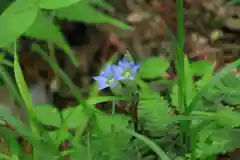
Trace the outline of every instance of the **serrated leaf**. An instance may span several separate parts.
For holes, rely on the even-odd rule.
[[[215,125],[215,127],[213,126],[202,131],[199,133],[200,138],[197,144],[197,146],[198,146],[196,151],[199,158],[201,157],[202,158],[207,157],[211,155],[214,155],[218,153],[225,153],[232,150],[237,147],[236,143],[234,141],[234,134],[231,130],[227,129],[223,129],[219,128]],[[203,138],[200,136],[204,135],[205,137]]]
[[[43,9],[56,9],[69,6],[79,2],[80,1],[82,0],[39,0],[38,3],[39,7]]]
[[[8,45],[11,43],[27,30],[33,23],[38,13],[38,8],[36,4],[32,3],[31,2],[31,1],[22,0],[18,0],[14,2],[1,14],[0,19],[0,31],[1,29],[0,36],[0,47],[3,47]]]
[[[74,61],[76,61],[73,54],[72,54],[70,46],[69,46],[60,30],[59,26],[58,26],[50,19],[42,13],[40,12],[32,25],[25,33],[26,37],[27,36],[41,40],[49,41],[55,43],[58,47],[63,49],[68,55]]]
[[[218,92],[225,95],[223,97],[223,102],[230,105],[236,105],[240,104],[240,95],[239,88],[240,90],[239,84],[240,80],[234,74],[230,73],[223,78],[222,79],[218,86]]]
[[[44,104],[46,105],[40,105],[36,106],[35,111],[35,116],[38,121],[44,125],[59,127],[61,126],[61,117],[59,112],[56,107],[53,107],[55,106]]]
[[[208,84],[204,86],[198,91],[196,95],[193,99],[189,106],[189,111],[192,111],[196,105],[202,97],[203,96],[208,93],[209,88],[212,88],[214,85],[219,83],[224,76],[228,74],[230,70],[235,68],[239,66],[240,62],[240,60],[237,60],[235,61],[230,64],[229,64],[225,67],[219,72],[217,72],[209,82]]]
[[[166,121],[169,117],[168,110],[168,103],[157,93],[150,90],[143,90],[140,95],[140,100],[139,104],[138,109],[139,118],[144,120],[146,129],[153,132],[156,132],[164,128],[164,126],[166,123],[165,119]]]
[[[139,73],[142,78],[151,79],[157,78],[161,77],[165,73],[169,66],[169,62],[166,60],[162,58],[158,57],[152,57],[150,58],[143,62],[143,63],[140,68]]]
[[[235,127],[239,127],[240,125],[240,113],[238,112],[231,111],[233,110],[230,108],[226,108],[224,109],[223,109],[218,112],[217,111],[216,118],[217,122],[222,125],[224,126]]]
[[[71,6],[59,9],[56,10],[56,16],[60,19],[65,19],[73,21],[81,21],[86,23],[95,24],[111,24],[119,27],[123,29],[131,29],[131,27],[130,26],[119,21],[105,14],[98,11],[91,6],[89,4],[86,0],[84,0],[74,5],[71,5]]]

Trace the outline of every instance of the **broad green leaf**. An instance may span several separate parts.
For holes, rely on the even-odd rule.
[[[198,89],[206,85],[211,79],[213,77],[215,66],[214,64],[210,64],[210,67],[209,64],[205,64],[209,66],[205,67],[205,69],[203,73],[202,74],[202,78],[196,82],[197,87]],[[190,68],[194,68],[193,66]],[[202,68],[204,68],[203,65]]]
[[[16,1],[15,1],[4,11],[0,17],[0,31],[1,29],[0,36],[0,47],[3,47],[8,45],[11,43],[27,30],[33,23],[38,13],[38,9],[37,5],[26,0],[18,0]]]
[[[118,114],[112,115],[106,115],[96,114],[96,126],[102,133],[104,135],[110,134],[112,131],[112,125],[113,125],[120,128],[125,128],[127,127],[129,123],[130,117],[123,115]],[[116,130],[114,131],[120,131],[116,128],[115,128]]]
[[[1,0],[0,10],[0,14],[2,14],[2,13],[11,3],[11,1],[7,0]]]
[[[39,0],[38,3],[39,7],[43,9],[56,9],[69,6],[72,5],[73,5],[78,2],[82,0]]]
[[[143,63],[140,68],[139,73],[142,78],[149,79],[159,78],[159,77],[163,76],[167,69],[168,69],[169,65],[168,61],[162,58],[158,57],[152,57],[148,59],[144,62]]]
[[[91,6],[90,5],[87,0],[83,0],[78,3],[74,5],[71,5],[71,6],[59,9],[56,10],[56,16],[61,19],[65,19],[73,21],[81,21],[86,23],[95,24],[111,24],[119,27],[123,29],[131,29],[131,27],[130,26],[119,21],[105,14],[98,11]]]
[[[82,127],[84,129],[87,124],[87,123],[89,119],[89,117],[84,108],[85,107],[79,106],[75,107],[77,108],[68,108],[62,111],[62,115],[64,119],[65,122],[63,123],[67,123],[67,127],[69,128],[73,128]]]
[[[0,153],[0,159],[12,160],[10,159],[12,158],[7,155],[3,153]],[[0,146],[0,148],[1,148],[1,147]]]
[[[60,31],[60,30],[59,26],[54,23],[50,18],[46,16],[41,12],[40,12],[31,27],[26,31],[24,35],[41,40],[43,40],[55,43],[59,48],[62,48],[73,61],[75,64],[76,58],[75,60],[75,56],[72,52],[70,47],[66,41],[63,35]]]
[[[87,160],[88,158],[88,154],[85,153],[88,153],[88,149],[89,147],[83,144],[79,144],[76,146],[74,146],[76,150],[73,152],[72,157],[71,155],[72,160],[78,160],[79,158],[80,157],[82,158],[80,159]]]
[[[212,69],[214,66],[214,64],[212,64],[205,60],[199,60],[199,61],[191,63],[190,66],[193,75],[202,76],[207,72],[210,70],[211,72],[212,70]]]
[[[35,115],[38,121],[42,123],[44,125],[59,127],[61,126],[61,117],[59,112],[56,107],[53,107],[55,106],[44,104],[46,105],[40,105],[36,106],[35,111]]]
[[[70,136],[68,130],[64,130],[64,132],[62,132],[61,137],[60,136],[59,141],[63,142],[69,138]],[[58,130],[56,131],[49,132],[49,135],[53,141],[57,141],[57,137],[59,136],[58,133],[59,133]]]

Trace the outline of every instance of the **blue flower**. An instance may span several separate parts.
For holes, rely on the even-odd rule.
[[[101,72],[100,75],[101,76],[93,77],[96,81],[97,81],[99,86],[99,90],[102,90],[109,87],[114,87],[117,83],[117,82],[119,79],[120,81],[119,76],[117,76],[120,71],[121,73],[121,70],[118,66],[114,65],[110,65],[108,64],[105,71]]]
[[[129,60],[129,59],[126,55],[120,62],[119,60],[118,67],[121,67],[119,68],[118,68],[118,72],[117,76],[119,80],[129,79],[130,80],[134,80],[134,77],[139,67],[139,65],[134,62],[135,61]]]

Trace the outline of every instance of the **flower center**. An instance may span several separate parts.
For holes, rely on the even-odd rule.
[[[125,76],[126,78],[131,76],[131,72],[130,71],[126,71],[124,74],[124,78]]]
[[[115,81],[114,78],[109,78],[107,83],[110,85]]]

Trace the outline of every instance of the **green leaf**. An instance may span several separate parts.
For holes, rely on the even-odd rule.
[[[0,19],[0,31],[1,29],[0,36],[0,47],[3,47],[8,45],[11,43],[27,30],[33,23],[36,17],[37,17],[38,9],[37,5],[26,0],[18,0],[14,2],[1,14]]]
[[[0,153],[0,159],[12,160],[10,159],[12,158],[7,155],[3,153]]]
[[[139,118],[144,120],[146,129],[153,132],[158,131],[164,128],[166,123],[166,121],[169,117],[168,110],[168,103],[156,92],[154,92],[150,90],[143,90],[140,95],[140,100],[138,110]]]
[[[78,106],[75,108],[68,108],[62,111],[62,115],[64,119],[65,122],[63,123],[67,123],[67,127],[69,128],[73,128],[82,127],[84,129],[87,124],[89,117],[87,113],[86,112],[86,111],[83,106]]]
[[[0,120],[3,120],[8,122],[12,127],[16,129],[17,132],[22,134],[23,135],[30,136],[31,132],[22,122],[16,119],[13,116],[11,112],[7,107],[1,106],[0,107]]]
[[[46,16],[41,12],[40,12],[31,27],[26,31],[24,35],[41,40],[43,40],[55,43],[59,48],[62,48],[73,61],[74,63],[76,60],[75,56],[72,52],[70,47],[66,41],[63,35],[60,31],[60,29],[50,18]]]
[[[202,76],[207,72],[210,71],[212,71],[212,68],[214,68],[214,65],[205,60],[199,60],[199,61],[191,63],[190,66],[193,75]]]
[[[146,137],[140,134],[128,129],[123,129],[123,132],[127,133],[133,136],[142,141],[147,145],[157,154],[160,159],[165,160],[171,160],[165,152],[157,145],[152,141]]]
[[[189,105],[189,110],[192,111],[196,106],[196,105],[199,101],[209,90],[210,87],[211,89],[214,85],[219,83],[223,77],[229,73],[230,69],[236,68],[236,67],[240,66],[240,60],[237,60],[233,62],[234,63],[229,64],[225,67],[219,72],[214,76],[213,77],[209,82],[209,83],[202,87],[201,90],[198,91],[196,95],[193,99],[191,103]]]
[[[38,3],[39,7],[43,9],[56,9],[69,6],[79,2],[80,1],[82,0],[39,0]]]
[[[64,130],[62,133],[60,139],[59,137],[59,141],[63,142],[69,138],[70,136],[69,132],[67,131],[69,130]],[[53,141],[57,141],[57,137],[59,136],[59,132],[58,131],[60,130],[55,130],[57,131],[53,131],[49,132],[49,135]]]
[[[231,111],[233,110],[230,108],[225,108],[223,109],[218,112],[217,111],[216,118],[217,122],[222,125],[224,126],[235,127],[239,127],[240,125],[240,113],[238,112]]]
[[[124,97],[112,96],[99,96],[97,97],[90,97],[86,102],[91,105],[92,105],[104,102],[113,101],[122,100],[126,99]]]
[[[211,64],[210,65],[210,66],[205,67],[204,71],[203,71],[201,76],[203,76],[201,79],[196,82],[196,84],[198,88],[199,89],[204,86],[207,85],[208,82],[210,81],[214,74],[215,66],[216,65]],[[194,68],[192,65],[191,68]],[[200,68],[204,68],[203,66]],[[209,65],[209,64],[205,64],[208,65]]]
[[[96,114],[96,125],[103,135],[106,135],[111,133],[112,131],[112,125],[114,125],[120,127],[121,125],[121,128],[125,128],[127,127],[129,123],[130,117],[123,115],[117,114],[110,116],[112,115],[106,115]],[[119,131],[116,127],[115,130],[116,132]]]
[[[18,143],[17,144],[17,139],[15,137],[11,137],[9,144],[9,147],[11,154],[12,159],[18,160],[19,158],[20,147]]]
[[[239,144],[238,138],[239,136],[239,131],[235,133],[234,132],[234,131],[228,128],[219,128],[219,126],[215,123],[212,124],[204,128],[199,134],[199,139],[197,143],[197,147],[196,151],[197,155],[198,158],[203,159],[206,157],[220,153],[225,153],[229,151],[231,151],[236,148],[238,148]]]
[[[240,103],[240,94],[239,90],[240,88],[239,84],[240,80],[235,74],[231,73],[229,73],[224,77],[222,78],[220,83],[218,84],[217,85],[217,92],[224,96],[222,96],[222,100],[225,104],[232,105],[239,105]]]
[[[152,57],[148,59],[144,62],[143,63],[140,68],[139,73],[142,78],[149,79],[159,78],[159,77],[163,76],[163,75],[166,71],[168,69],[169,65],[168,61],[162,58],[158,57]]]
[[[23,99],[25,104],[26,104],[27,109],[30,115],[28,116],[34,116],[34,111],[33,107],[31,94],[29,92],[26,82],[25,82],[22,70],[18,61],[17,53],[15,53],[14,58],[14,74],[17,86]]]
[[[186,84],[185,89],[188,100],[187,98],[187,105],[190,104],[190,103],[196,94],[196,89],[193,79],[193,74],[191,68],[191,67],[187,58],[186,56],[185,59],[185,70],[184,68],[185,74],[185,82]],[[178,84],[175,84],[172,89],[171,100],[172,98],[172,104],[176,106],[178,106],[178,86],[179,88]]]
[[[8,7],[9,7],[10,4],[11,6],[11,2],[8,0],[1,0],[0,10],[0,14],[2,14],[4,10]]]
[[[119,27],[123,29],[131,29],[131,27],[130,26],[119,21],[105,14],[95,10],[92,6],[90,6],[88,2],[85,0],[83,0],[78,3],[74,5],[71,5],[71,6],[59,9],[56,10],[56,16],[60,19],[65,19],[73,21],[81,21],[86,23],[95,24],[111,24]]]
[[[111,12],[114,12],[115,11],[114,7],[113,7],[109,4],[107,4],[109,3],[105,1],[107,0],[90,0],[90,5],[91,3],[96,5],[107,10]]]
[[[53,107],[55,106],[44,104],[46,105],[40,105],[36,106],[35,111],[35,115],[38,121],[42,123],[44,125],[59,127],[61,126],[61,117],[59,112],[56,107]]]
[[[185,90],[187,98],[187,105],[189,105],[193,98],[196,94],[196,89],[193,79],[193,73],[190,65],[189,62],[188,57],[187,59],[186,55],[184,60],[185,60],[184,64],[185,63],[184,67],[185,73],[185,85],[186,83],[185,88],[186,86]]]
[[[227,5],[239,5],[240,4],[240,0],[231,0],[227,2]]]

